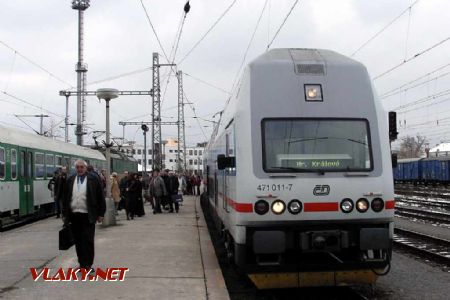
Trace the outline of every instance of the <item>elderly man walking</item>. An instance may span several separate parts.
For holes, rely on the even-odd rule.
[[[66,192],[63,198],[63,212],[65,219],[70,223],[75,243],[76,251],[78,257],[79,267],[91,271],[94,259],[94,248],[95,222],[102,222],[106,208],[105,200],[102,187],[100,181],[93,175],[87,171],[87,163],[80,159],[75,162],[76,174],[68,178]]]
[[[160,176],[158,167],[153,170],[153,179],[151,185],[150,184],[151,193],[155,198],[155,208],[153,212],[153,214],[162,213],[161,206],[161,202],[163,198],[164,197],[168,195],[163,178]]]

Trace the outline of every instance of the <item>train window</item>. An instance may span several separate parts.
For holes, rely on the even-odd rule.
[[[17,150],[15,149],[11,149],[11,178],[12,180],[16,180],[17,178]]]
[[[23,151],[21,151],[20,156],[20,176],[23,178],[25,175],[25,152]]]
[[[34,177],[33,176],[33,153],[31,152],[27,152],[27,176],[30,178]]]
[[[373,169],[368,121],[360,119],[267,119],[262,122],[263,138],[263,167],[266,172],[307,172],[316,171],[320,172],[359,171],[369,171]]]
[[[75,170],[75,163],[77,159],[75,158],[71,158],[70,163],[70,168],[73,170]]]
[[[1,147],[0,148],[0,180],[4,180],[5,179],[6,167],[6,160],[5,149]]]
[[[56,159],[55,164],[57,168],[62,167],[63,163],[62,157],[57,155],[58,156],[55,156]]]
[[[44,178],[45,172],[44,154],[40,153],[36,153],[35,156],[35,177],[38,178]]]
[[[55,171],[54,156],[51,154],[47,154],[46,157],[46,172],[47,178],[51,178],[53,175],[54,169]]]
[[[68,171],[69,171],[71,167],[70,166],[70,158],[68,157],[64,157],[64,162],[63,160],[64,166],[66,166]]]

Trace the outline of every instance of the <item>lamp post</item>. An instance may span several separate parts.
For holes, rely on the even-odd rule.
[[[144,163],[142,164],[143,168],[142,174],[143,176],[143,178],[145,178],[147,173],[147,144],[146,133],[147,133],[149,129],[147,125],[143,124],[141,126],[142,131],[143,129],[144,141],[144,158],[143,156]]]
[[[116,225],[115,212],[115,207],[113,199],[111,199],[111,194],[110,167],[110,149],[111,145],[110,140],[110,100],[118,97],[119,92],[117,89],[103,88],[97,90],[96,94],[99,100],[104,99],[106,103],[106,152],[105,150],[106,166],[106,210],[103,222],[104,226]]]

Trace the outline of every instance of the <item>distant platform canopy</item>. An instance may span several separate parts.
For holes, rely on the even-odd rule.
[[[429,152],[429,156],[432,157],[437,156],[435,157],[442,156],[450,156],[450,142],[448,143],[442,143],[433,148],[431,148]]]

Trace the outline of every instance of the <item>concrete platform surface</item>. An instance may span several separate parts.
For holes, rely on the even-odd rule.
[[[96,254],[94,266],[99,268],[118,267],[129,268],[124,281],[108,282],[101,280],[94,282],[87,281],[47,282],[41,279],[33,281],[29,268],[34,267],[38,268],[49,267],[55,272],[58,268],[74,268],[78,266],[74,247],[66,251],[58,251],[58,231],[62,226],[61,220],[51,218],[0,234],[0,299],[175,299],[229,299],[225,284],[201,210],[198,197],[185,197],[184,205],[180,209],[180,213],[153,215],[149,206],[145,206],[147,215],[127,222],[124,211],[119,212],[118,226],[104,227],[97,225],[96,232]]]

